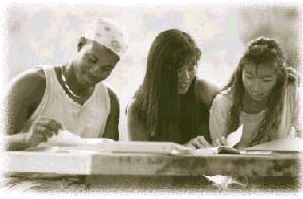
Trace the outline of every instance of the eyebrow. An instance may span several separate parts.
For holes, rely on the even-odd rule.
[[[99,60],[97,56],[93,53],[88,54],[93,58],[97,60]]]

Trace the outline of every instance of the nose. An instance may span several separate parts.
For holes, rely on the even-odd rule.
[[[90,70],[89,68],[89,72],[92,73],[90,74],[96,77],[101,75],[101,72],[100,67],[96,66],[92,67]]]
[[[93,68],[89,69],[90,73],[94,74],[94,73],[98,72],[98,67],[94,66],[96,67],[91,67]]]
[[[185,80],[189,79],[190,76],[188,70],[182,70],[180,73],[179,78],[185,79]]]
[[[257,80],[254,82],[253,83],[252,87],[253,91],[260,91],[262,88],[261,82],[258,80]]]

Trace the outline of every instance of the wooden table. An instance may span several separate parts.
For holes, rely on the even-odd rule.
[[[13,151],[5,153],[6,167],[8,172],[28,172],[51,173],[65,174],[84,175],[133,175],[161,176],[171,175],[184,176],[209,175],[256,176],[300,176],[300,155],[296,154],[279,154],[261,155],[251,154],[247,155],[231,154],[201,154],[197,155],[191,154],[179,154],[175,155],[171,154],[113,153],[109,153],[81,152],[77,151],[73,152],[20,152]]]
[[[42,177],[46,175],[53,176],[81,176],[85,178],[84,184],[98,183],[108,187],[115,185],[119,182],[121,184],[131,184],[132,187],[140,187],[142,182],[151,181],[154,187],[161,187],[166,186],[177,179],[191,179],[187,182],[194,180],[203,180],[202,176],[213,176],[217,175],[230,176],[267,177],[298,178],[301,172],[301,167],[300,163],[301,155],[295,154],[248,155],[216,154],[201,154],[197,155],[191,154],[159,154],[137,153],[99,153],[86,151],[82,152],[77,151],[73,152],[25,152],[15,152],[4,152],[5,156],[6,170],[8,174],[34,174]],[[147,186],[151,186],[151,183],[147,183]]]

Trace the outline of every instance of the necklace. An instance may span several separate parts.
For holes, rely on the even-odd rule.
[[[63,67],[61,70],[61,77],[64,84],[64,85],[70,94],[72,94],[72,96],[78,99],[82,99],[82,97],[78,95],[77,95],[72,91],[68,85],[65,77],[63,73]]]

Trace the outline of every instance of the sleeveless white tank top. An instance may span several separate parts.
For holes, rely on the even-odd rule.
[[[34,121],[38,117],[40,116],[54,119],[62,124],[63,128],[71,132],[84,138],[97,138],[103,135],[106,124],[107,119],[110,112],[110,99],[106,85],[101,82],[96,85],[94,90],[92,94],[88,100],[82,105],[75,102],[69,97],[60,84],[57,77],[54,67],[48,66],[42,66],[46,77],[46,86],[45,93],[40,104],[30,118],[30,121]]]

